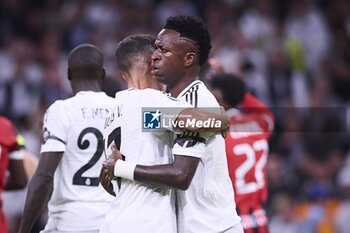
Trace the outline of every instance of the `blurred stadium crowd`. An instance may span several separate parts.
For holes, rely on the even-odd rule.
[[[147,33],[156,34],[163,25],[168,16],[182,14],[201,16],[207,22],[211,33],[213,46],[211,57],[218,59],[226,72],[238,74],[243,78],[252,92],[270,107],[276,116],[276,128],[271,141],[268,165],[270,199],[267,208],[270,218],[271,232],[311,232],[316,226],[317,232],[350,232],[350,158],[347,113],[350,97],[350,2],[345,0],[291,0],[287,1],[269,0],[194,0],[190,1],[174,0],[90,0],[61,1],[57,0],[2,0],[0,4],[0,113],[13,120],[25,138],[28,150],[38,155],[41,141],[41,122],[45,109],[56,100],[69,97],[71,93],[66,76],[66,63],[68,50],[81,43],[92,43],[104,50],[108,79],[104,82],[106,92],[113,96],[113,92],[126,87],[114,64],[115,45],[125,36],[135,33]],[[207,65],[202,72],[202,80],[208,78],[214,71]]]

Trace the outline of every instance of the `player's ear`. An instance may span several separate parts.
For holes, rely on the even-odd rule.
[[[67,70],[67,76],[68,80],[71,80],[72,79],[71,75],[71,71],[69,67]]]
[[[189,52],[187,53],[186,53],[184,61],[185,66],[188,67],[192,66],[195,63],[197,55],[195,55],[197,54],[193,52]]]

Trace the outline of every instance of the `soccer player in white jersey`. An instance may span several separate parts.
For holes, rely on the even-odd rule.
[[[207,135],[202,134],[197,136],[206,138],[206,148],[203,157],[197,157],[200,161],[191,184],[187,191],[177,191],[178,205],[178,232],[199,232],[203,233],[222,232],[243,232],[234,202],[232,202],[233,190],[228,173],[225,149],[224,138],[219,135]],[[180,99],[184,99],[196,107],[215,107],[219,106],[215,98],[202,82],[197,80],[201,66],[206,62],[211,48],[210,36],[206,26],[200,19],[188,16],[176,16],[168,18],[166,24],[157,37],[155,44],[156,50],[152,57],[152,73],[158,81],[166,85],[171,95]],[[180,153],[182,149],[181,137],[179,137],[173,149],[174,154]]]
[[[174,191],[167,187],[173,187],[184,189],[189,185],[195,171],[192,163],[185,162],[189,157],[180,155],[173,162],[170,141],[172,132],[168,131],[154,132],[142,132],[142,107],[152,107],[156,108],[173,107],[174,114],[193,115],[193,117],[200,118],[204,116],[203,121],[215,115],[210,113],[207,117],[187,103],[171,98],[161,92],[150,88],[159,89],[161,85],[153,78],[150,72],[150,61],[153,50],[154,38],[147,35],[134,35],[126,38],[118,44],[116,55],[118,66],[127,82],[129,89],[116,94],[116,105],[114,113],[106,119],[106,134],[105,141],[107,150],[113,142],[122,152],[125,156],[124,161],[120,160],[116,167],[118,172],[122,172],[128,179],[122,179],[120,190],[106,215],[106,220],[100,232],[154,233],[161,232],[171,233],[177,231],[175,209],[175,200]],[[169,168],[168,173],[158,177],[158,180],[154,180],[153,184],[158,184],[164,179],[171,179],[167,186],[157,187],[138,182],[148,177],[136,177],[134,182],[133,168],[127,166],[135,163],[142,164],[137,169],[142,169],[150,165],[157,164],[160,169],[165,163]],[[202,142],[193,142],[193,146],[186,151],[194,156],[202,156],[205,147]],[[113,193],[109,184],[105,186],[109,193]],[[102,171],[101,180],[107,177]],[[113,163],[112,174],[114,169]]]
[[[103,65],[103,53],[96,47],[89,44],[82,44],[71,51],[68,58],[68,76],[74,96],[65,100],[58,100],[49,107],[44,117],[43,134],[44,141],[41,148],[41,156],[38,168],[29,185],[26,202],[19,230],[20,233],[29,233],[37,217],[48,201],[49,219],[43,232],[84,232],[89,233],[98,232],[103,222],[105,214],[113,198],[103,190],[98,177],[103,158],[103,130],[105,119],[114,106],[114,99],[109,97],[100,90],[100,83],[106,74]]]
[[[179,157],[188,157],[187,161],[193,164],[192,168],[195,172],[192,182],[186,191],[181,190],[177,191],[178,210],[177,215],[178,233],[216,233],[220,232],[231,233],[242,233],[243,231],[235,204],[232,200],[234,194],[228,171],[225,150],[224,138],[219,135],[185,133],[177,138],[172,151],[175,160]],[[210,36],[206,26],[200,19],[188,16],[176,16],[168,19],[164,28],[158,35],[155,44],[156,49],[152,56],[152,73],[158,81],[166,85],[170,95],[185,100],[196,107],[219,107],[218,103],[202,82],[197,80],[201,66],[206,62],[211,48]],[[159,177],[166,177],[169,167],[165,166],[145,166],[141,169],[139,165],[129,163],[123,167],[117,164],[114,168],[114,175],[129,179],[132,174],[136,180],[152,184],[169,185],[170,179],[159,179]],[[202,156],[186,154],[186,146],[192,141],[204,141],[206,145],[205,152]],[[127,165],[128,175],[123,174]],[[119,168],[123,172],[118,172]]]

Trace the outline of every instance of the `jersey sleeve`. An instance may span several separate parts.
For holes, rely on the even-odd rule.
[[[186,108],[193,108],[193,106],[184,100],[174,98],[170,97],[163,93],[158,91],[152,90],[147,91],[149,92],[144,92],[143,106],[151,107],[155,109],[171,109],[171,113],[174,117],[170,120],[174,121],[180,112]],[[200,137],[198,133],[190,132],[185,132],[180,134],[176,137],[174,146],[172,150],[174,155],[178,155],[191,156],[200,158],[204,154],[205,148],[205,140]],[[172,131],[177,132],[173,128],[165,128]]]
[[[172,151],[174,155],[182,155],[200,158],[202,157],[205,151],[206,146],[205,144],[205,140],[203,137],[202,138],[198,132],[184,132],[184,133],[177,135]]]
[[[215,136],[216,133],[208,131],[206,132],[190,132],[188,131],[176,136],[175,143],[173,147],[173,154],[177,154],[196,157],[200,158],[203,156],[206,149],[206,143],[210,137]],[[211,93],[205,86],[205,85],[201,83],[195,88],[182,95],[181,99],[189,104],[193,107],[199,108],[203,107],[208,108],[219,108],[219,105],[215,98]]]
[[[67,135],[68,123],[64,114],[63,104],[61,101],[57,101],[53,104],[52,104],[46,112],[44,117],[43,130],[43,143],[41,147],[41,153],[46,152],[61,152],[65,151],[66,144],[67,140]]]
[[[177,99],[167,95],[166,93],[163,93],[159,91],[153,90],[148,91],[150,92],[145,92],[144,95],[145,99],[144,97],[145,102],[144,105],[146,106],[158,108],[174,108],[174,112],[177,116],[183,109],[188,108],[193,108],[193,106],[185,101],[183,100]]]

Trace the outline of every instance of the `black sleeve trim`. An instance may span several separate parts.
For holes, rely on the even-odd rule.
[[[182,147],[192,147],[198,143],[205,143],[205,139],[201,137],[200,137],[198,132],[185,132],[180,135],[178,135],[174,142]]]

